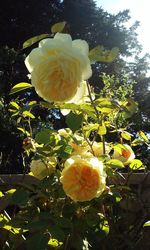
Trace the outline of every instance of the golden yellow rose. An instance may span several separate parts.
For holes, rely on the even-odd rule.
[[[39,96],[46,100],[50,102],[52,101],[57,102],[63,102],[70,101],[77,93],[81,91],[82,85],[82,81],[87,79],[92,76],[92,72],[89,58],[88,57],[89,49],[88,45],[86,41],[80,39],[72,41],[70,34],[64,34],[58,33],[52,38],[44,39],[39,43],[39,47],[32,50],[30,54],[26,57],[25,63],[27,68],[31,74],[31,82]]]
[[[41,180],[45,178],[47,176],[51,174],[54,170],[57,163],[57,161],[55,157],[50,157],[48,158],[44,161],[40,159],[38,160],[32,160],[30,167],[31,173],[37,178]]]
[[[63,186],[63,188],[67,196],[69,196],[72,200],[81,202],[88,201],[96,197],[99,197],[104,190],[105,189],[105,185],[106,175],[103,168],[103,163],[99,161],[96,157],[89,157],[85,158],[80,156],[81,155],[75,155],[68,159],[67,159],[64,165],[64,168],[61,174],[60,180]]]
[[[114,146],[114,152],[112,156],[112,158],[117,159],[123,162],[124,165],[127,165],[132,162],[132,161],[135,157],[135,155],[132,149],[129,145],[125,144],[121,145],[118,145],[117,147],[117,144],[115,148]]]

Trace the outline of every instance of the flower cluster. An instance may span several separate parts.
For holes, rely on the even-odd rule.
[[[39,42],[39,47],[32,50],[25,60],[25,64],[31,75],[31,82],[35,89],[38,95],[48,102],[53,102],[58,104],[63,103],[71,103],[80,104],[90,100],[92,104],[94,100],[95,96],[87,92],[90,91],[90,85],[88,90],[86,81],[91,77],[92,73],[89,56],[89,48],[87,42],[79,39],[72,42],[71,35],[58,33],[52,38],[45,39]],[[105,154],[109,158],[120,160],[125,165],[131,163],[135,156],[133,151],[129,145],[124,144],[119,147],[110,145],[106,142],[97,142],[96,139],[92,141],[81,132],[79,133],[74,133],[68,128],[66,129],[60,129],[57,134],[60,141],[66,141],[72,150],[67,160],[62,160],[61,174],[60,181],[67,196],[69,196],[72,200],[81,202],[90,200],[96,197],[99,197],[106,188],[106,172],[104,169],[104,164],[100,158]],[[42,179],[54,172],[57,164],[57,160],[56,157],[45,157],[45,160],[33,160],[30,167],[33,175],[38,179]],[[62,113],[68,113],[68,111],[62,109]],[[109,154],[113,148],[113,155]]]

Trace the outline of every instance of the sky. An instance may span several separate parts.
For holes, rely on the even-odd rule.
[[[143,54],[146,53],[150,53],[150,0],[97,0],[97,6],[101,7],[109,13],[115,14],[122,10],[129,9],[130,11],[131,20],[130,24],[133,24],[135,20],[140,21],[140,26],[137,30],[138,35],[138,39],[140,43],[143,47]]]

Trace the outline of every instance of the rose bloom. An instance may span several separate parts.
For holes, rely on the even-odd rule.
[[[55,167],[57,163],[57,161],[55,157],[50,157],[45,161],[40,160],[42,159],[36,160],[32,160],[30,167],[31,173],[37,178],[41,180],[45,178],[47,176],[54,172]]]
[[[127,165],[132,162],[132,161],[135,157],[135,155],[132,149],[129,145],[125,144],[121,145],[124,147],[119,147],[119,149],[118,151],[115,147],[114,150],[114,152],[112,156],[112,158],[120,160],[124,165]]]
[[[103,163],[99,161],[96,157],[89,157],[85,158],[80,156],[81,155],[75,155],[68,159],[67,159],[64,165],[64,168],[61,174],[60,180],[63,186],[63,188],[67,196],[69,196],[72,200],[81,202],[88,201],[96,197],[99,197],[104,190],[106,186],[105,184],[106,176],[106,175],[103,169]]]
[[[63,129],[59,129],[58,131],[59,135],[65,138],[68,138],[71,134],[72,136],[72,132],[70,128],[67,128]]]
[[[71,140],[70,143],[69,143],[73,150],[72,153],[72,155],[81,155],[87,153],[89,149],[89,145],[88,144],[83,137],[77,134],[74,134],[74,140]]]
[[[25,60],[25,64],[27,68],[31,74],[31,82],[35,89],[38,95],[47,101],[52,102],[64,102],[69,101],[76,96],[82,92],[82,81],[91,78],[92,72],[89,58],[88,57],[89,49],[88,45],[86,41],[80,39],[72,41],[70,34],[64,34],[58,33],[52,38],[44,39],[39,43],[39,47],[32,50]],[[83,85],[83,89],[86,88]],[[83,92],[85,93],[84,89]]]
[[[98,142],[94,142],[92,146],[93,151],[94,152],[94,156],[99,157],[104,154],[103,149],[103,143],[101,142],[96,143]],[[104,153],[108,154],[110,152],[110,148],[106,142],[105,144],[105,150],[106,152]],[[91,150],[90,148],[90,152],[92,152]]]

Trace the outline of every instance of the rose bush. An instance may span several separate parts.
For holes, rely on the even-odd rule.
[[[72,40],[70,35],[57,33],[54,37],[42,40],[37,48],[32,50],[24,61],[31,75],[31,83],[21,83],[14,86],[11,93],[34,86],[37,93],[45,100],[53,103],[30,101],[23,106],[24,100],[11,101],[10,109],[17,122],[17,128],[22,134],[24,152],[26,156],[24,163],[38,181],[32,185],[21,182],[16,189],[7,190],[4,194],[0,191],[1,203],[0,226],[9,235],[0,249],[7,249],[69,249],[80,250],[99,249],[102,245],[103,249],[136,249],[131,246],[131,240],[134,234],[133,229],[137,227],[139,232],[136,236],[135,244],[142,235],[137,226],[142,225],[143,221],[129,222],[129,212],[127,207],[127,218],[124,211],[120,213],[120,202],[130,194],[131,189],[126,182],[124,187],[125,178],[120,170],[128,171],[128,178],[133,171],[144,167],[140,159],[135,159],[135,154],[131,147],[143,144],[148,142],[146,135],[140,130],[139,137],[134,140],[132,135],[126,131],[128,120],[137,109],[137,104],[131,99],[129,91],[123,91],[127,87],[121,85],[119,92],[119,98],[122,93],[123,101],[118,100],[118,95],[115,95],[116,88],[112,89],[112,78],[105,75],[104,88],[100,93],[94,93],[87,79],[92,75],[90,63],[98,59],[102,62],[109,62],[115,59],[117,50],[105,51],[100,45],[89,52],[88,43],[82,40]],[[48,114],[48,122],[43,122],[35,112],[36,105],[47,110],[51,109],[55,119],[53,122]],[[61,122],[58,110],[65,110],[65,128],[56,130],[55,118],[60,126]],[[4,209],[9,205],[14,205],[14,211],[9,215]],[[110,184],[110,180],[115,176],[120,176],[119,186],[116,182]],[[64,26],[66,22],[55,24],[55,28]],[[133,202],[135,195],[135,190],[131,197]],[[31,164],[27,164],[31,158]],[[114,94],[109,96],[109,92]],[[34,124],[38,124],[36,129]],[[146,208],[143,205],[142,210]]]
[[[82,81],[90,78],[92,74],[90,63],[90,61],[88,57],[89,49],[88,45],[86,41],[80,39],[72,41],[70,34],[64,34],[58,33],[52,38],[48,38],[41,41],[38,48],[33,49],[27,57],[25,61],[26,66],[29,71],[31,75],[31,82],[39,96],[49,102],[64,102],[69,101],[77,95],[77,93],[81,94],[82,90],[82,83],[83,85],[83,95],[85,87]]]

